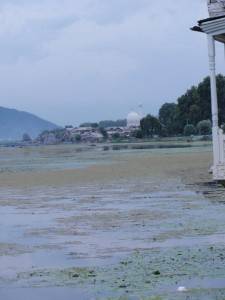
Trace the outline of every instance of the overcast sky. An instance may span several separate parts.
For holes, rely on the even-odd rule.
[[[208,17],[207,0],[37,0],[0,0],[0,106],[26,111],[52,122],[62,126],[69,124],[76,126],[83,122],[88,121],[92,122],[109,119],[113,120],[125,118],[132,108],[137,111],[139,103],[143,103],[143,114],[151,113],[156,116],[162,104],[166,102],[174,102],[193,85],[197,85],[203,78],[209,74],[208,65],[206,34],[192,32],[188,29],[197,24],[197,21]],[[220,74],[224,71],[222,48],[219,44],[217,51],[217,70]]]

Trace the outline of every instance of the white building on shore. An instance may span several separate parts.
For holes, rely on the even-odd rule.
[[[142,118],[142,104],[139,104],[139,113],[138,113],[133,110],[128,114],[126,120],[127,118],[127,127],[130,128],[136,128],[140,126],[140,121]]]
[[[208,10],[209,14],[208,18],[198,21],[198,26],[195,26],[191,29],[198,32],[206,33],[208,44],[209,68],[210,72],[211,94],[211,103],[212,119],[213,155],[213,164],[212,168],[213,174],[213,179],[219,181],[225,186],[225,135],[219,125],[218,114],[217,88],[216,83],[216,42],[222,43],[225,47],[225,0],[208,0]]]

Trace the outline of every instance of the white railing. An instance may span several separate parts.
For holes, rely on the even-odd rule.
[[[218,133],[219,149],[219,162],[221,163],[225,163],[225,134],[224,134],[222,129],[219,129]]]

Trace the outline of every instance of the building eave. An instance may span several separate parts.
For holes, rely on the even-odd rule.
[[[211,17],[204,19],[199,20],[198,22],[199,26],[204,23],[207,22],[218,20],[225,18],[225,15],[220,15],[222,16]]]
[[[210,18],[203,21],[199,21],[198,23],[200,28],[201,28],[204,33],[215,35],[224,32],[225,26],[225,16],[221,17],[223,18]]]
[[[213,36],[215,40],[220,42],[225,43],[225,15],[221,16],[210,18],[205,19],[198,21],[198,25],[200,26],[194,26],[191,30],[199,32],[202,32]]]
[[[204,31],[198,26],[195,26],[189,29],[193,30],[191,31],[202,32]]]

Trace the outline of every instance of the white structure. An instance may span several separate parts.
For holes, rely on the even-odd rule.
[[[222,42],[225,46],[225,1],[219,0],[208,0],[208,4],[209,16],[210,18],[198,21],[198,26],[193,27],[192,30],[203,32],[207,34],[208,44],[209,66],[210,71],[211,93],[212,124],[213,124],[212,132],[213,138],[213,179],[225,184],[225,136],[222,131],[218,125],[218,109],[217,92],[216,83],[215,60],[215,42]]]
[[[139,114],[134,111],[130,112],[127,116],[127,127],[139,127],[140,125],[140,119],[141,119]]]
[[[141,102],[139,105],[139,113],[140,121],[143,117],[143,106]]]
[[[209,17],[215,17],[224,15],[225,11],[225,1],[223,0],[208,0],[208,5]]]

